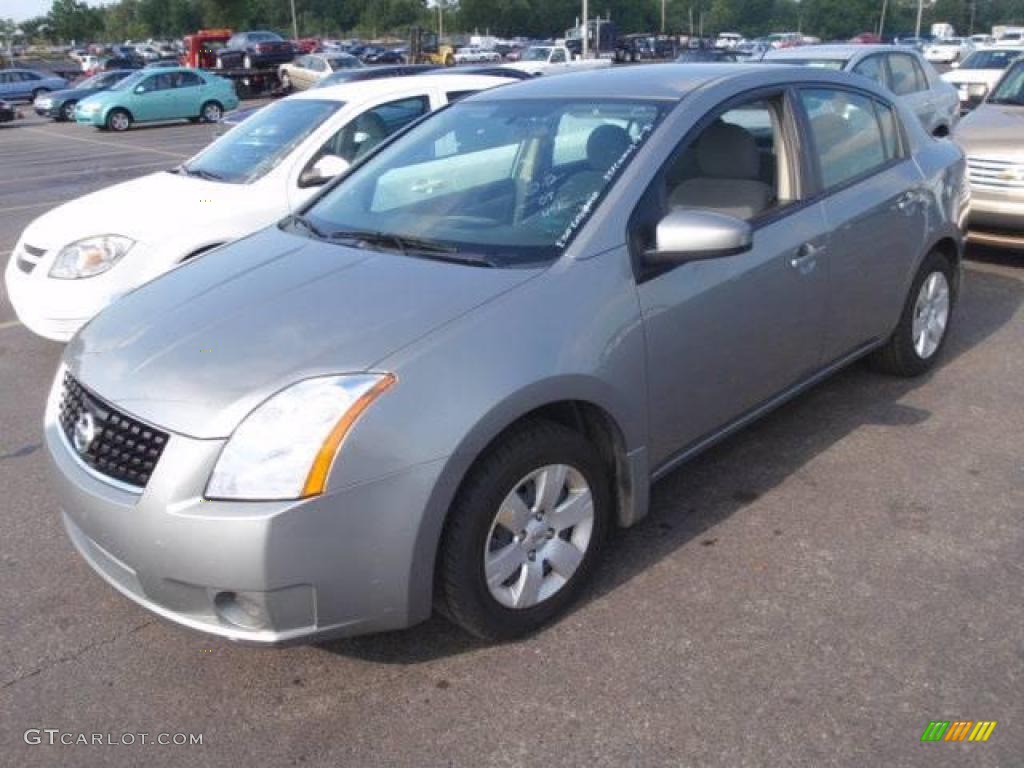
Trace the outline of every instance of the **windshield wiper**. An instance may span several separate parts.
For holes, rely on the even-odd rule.
[[[304,229],[318,239],[326,240],[329,239],[328,235],[321,230],[307,218],[299,214],[291,214],[281,221],[281,226],[298,226]]]
[[[440,261],[486,267],[495,267],[496,265],[492,260],[481,254],[461,251],[455,247],[439,241],[411,236],[368,230],[339,230],[325,234],[327,239],[332,241],[347,240],[364,243],[368,245],[395,249],[404,255],[411,255]]]
[[[223,176],[213,172],[203,169],[193,169],[185,165],[181,165],[172,170],[176,173],[180,173],[189,176],[201,178],[208,180],[219,181],[223,181]]]

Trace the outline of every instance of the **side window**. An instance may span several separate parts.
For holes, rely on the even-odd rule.
[[[428,96],[417,96],[380,105],[364,112],[351,120],[328,140],[318,151],[307,165],[307,170],[324,155],[335,155],[352,163],[390,135],[430,110],[429,100]]]
[[[550,59],[550,63],[562,63],[566,62],[565,50],[557,49],[552,52]]]
[[[177,88],[186,88],[200,86],[204,84],[201,78],[193,72],[181,72],[178,77]]]
[[[630,226],[630,240],[633,248],[639,252],[654,246],[657,223],[671,211],[677,209],[695,209],[711,211],[750,221],[783,209],[798,199],[796,161],[783,137],[791,130],[782,93],[731,106],[720,113],[697,133],[688,135],[676,149],[651,183],[633,214]]]
[[[890,107],[875,101],[874,106],[881,129],[887,160],[901,159],[904,155],[898,128],[897,117],[894,110]]]
[[[932,69],[931,65],[923,62],[917,58],[911,56],[911,60],[916,71],[918,82],[918,90],[927,90],[931,88],[930,80],[925,71],[925,68]]]
[[[453,103],[473,94],[479,91],[476,90],[464,90],[462,91],[446,92],[446,101],[449,103]]]
[[[869,78],[882,85],[887,85],[885,75],[884,66],[884,62],[881,56],[875,55],[866,58],[856,65],[853,70],[856,73]]]
[[[816,154],[825,188],[831,189],[870,172],[887,163],[890,157],[879,120],[876,116],[874,101],[866,96],[839,90],[810,89],[801,91],[800,97],[809,119]]]
[[[158,90],[162,87],[159,82],[160,78],[166,76],[154,76],[144,79],[139,87],[144,94]]]
[[[313,71],[320,72],[324,71],[326,68],[325,62],[322,59],[314,57],[310,57],[309,60],[310,67]]]
[[[912,57],[905,54],[891,54],[889,58],[890,80],[890,88],[897,95],[905,95],[922,90],[924,86],[919,80],[922,76]]]

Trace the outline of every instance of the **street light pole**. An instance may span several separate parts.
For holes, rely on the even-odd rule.
[[[588,12],[589,14],[588,0],[582,0],[582,32],[581,55],[582,60],[588,58],[589,45],[588,34],[589,29],[588,22]]]
[[[299,38],[298,33],[296,11],[295,4],[295,0],[291,0],[291,12],[294,38],[297,42]]]
[[[666,22],[666,0],[661,0],[661,24],[660,31],[663,36],[665,32]]]
[[[880,19],[877,33],[879,38],[883,36],[885,20],[887,11],[887,6],[888,0],[883,0]]]
[[[917,12],[915,33],[915,37],[920,38],[921,34],[921,29],[923,12],[923,8],[924,0],[918,0],[918,5]]]

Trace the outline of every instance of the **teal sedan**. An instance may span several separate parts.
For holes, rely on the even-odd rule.
[[[218,122],[225,111],[235,109],[239,102],[233,82],[196,69],[176,67],[156,70],[140,70],[108,90],[84,99],[77,104],[74,114],[76,122],[119,132],[128,130],[133,123],[185,119],[195,122]]]

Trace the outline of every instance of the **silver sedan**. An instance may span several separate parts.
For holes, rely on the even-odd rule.
[[[467,97],[384,144],[296,215],[185,264],[112,305],[71,340],[50,394],[44,430],[67,531],[81,555],[115,588],[163,618],[242,642],[284,642],[407,627],[438,610],[473,634],[494,640],[522,636],[564,612],[595,571],[608,535],[645,517],[651,481],[849,363],[864,357],[887,373],[911,377],[931,369],[943,351],[960,285],[965,161],[955,143],[932,141],[906,106],[867,80],[809,68],[663,64],[532,80]]]

